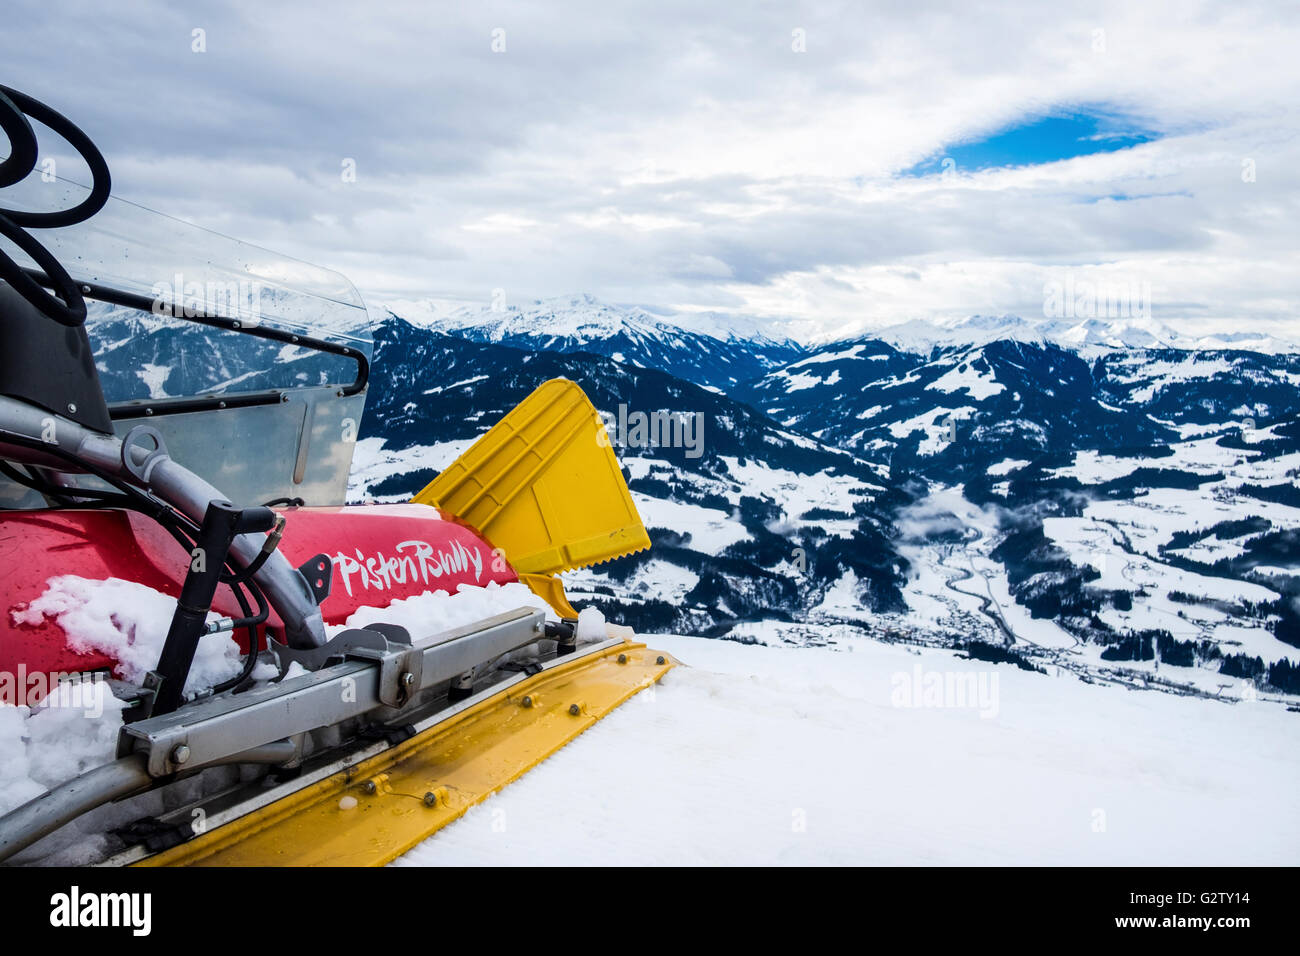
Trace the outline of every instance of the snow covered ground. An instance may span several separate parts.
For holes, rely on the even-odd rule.
[[[1192,489],[1156,487],[1125,498],[1098,498],[1087,503],[1079,516],[1041,518],[1045,537],[1077,566],[1097,572],[1088,587],[1131,594],[1131,608],[1101,607],[1096,617],[1119,633],[1163,630],[1179,641],[1211,641],[1224,654],[1247,654],[1269,664],[1296,657],[1295,647],[1275,638],[1271,629],[1276,618],[1250,614],[1247,607],[1277,601],[1280,592],[1227,573],[1205,574],[1170,562],[1163,552],[1176,534],[1203,531],[1218,524],[1267,516],[1270,531],[1300,529],[1300,509],[1253,498],[1237,491],[1242,483],[1271,484],[1276,474],[1236,450],[1216,462],[1213,445],[1191,442],[1175,445],[1173,457],[1153,460],[1161,467],[1223,472],[1223,478]],[[1012,596],[1006,567],[991,552],[1004,536],[1000,508],[977,506],[965,498],[962,486],[934,487],[929,496],[901,514],[899,551],[910,563],[903,595],[910,611],[900,620],[918,633],[941,629],[999,643],[1007,633],[995,625],[1001,621],[1022,650],[1035,650],[1034,659],[1142,678],[1152,675],[1215,695],[1251,693],[1246,684],[1220,674],[1217,659],[1182,667],[1167,662],[1103,660],[1104,644],[1083,643],[1052,618],[1037,618]],[[1091,484],[1122,476],[1150,460],[1109,458],[1081,451],[1063,472]],[[1173,553],[1207,563],[1244,552],[1244,543],[1262,531],[1234,538],[1205,537]],[[965,536],[957,543],[936,538],[935,533],[958,530]],[[1300,465],[1300,455],[1273,458],[1290,469]],[[1272,568],[1280,576],[1296,576],[1296,568]]]
[[[672,653],[685,663],[540,766],[398,861],[396,865],[768,864],[1296,864],[1300,859],[1300,765],[1294,758],[1300,715],[1268,701],[1228,703],[1084,683],[1067,673],[1050,676],[960,658],[948,651],[862,641],[841,649],[766,647],[682,637],[651,637],[650,646]]]
[[[370,437],[358,441],[355,447],[352,468],[349,479],[348,497],[350,501],[369,499],[382,502],[405,501],[411,496],[404,494],[377,496],[370,493],[370,487],[396,475],[423,468],[443,470],[470,446],[475,439],[454,440],[427,446],[414,446],[402,449],[388,449],[386,439]]]

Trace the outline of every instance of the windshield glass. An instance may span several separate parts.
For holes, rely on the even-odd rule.
[[[373,347],[367,310],[352,283],[339,273],[246,243],[115,197],[90,221],[66,228],[33,231],[33,235],[56,256],[74,279],[145,297],[159,310],[178,306],[186,315],[211,314],[238,320],[243,327],[270,327],[351,347],[370,357]],[[173,317],[89,300],[87,325],[106,397],[111,402],[351,382],[357,373],[355,363],[348,358],[187,322]],[[57,178],[46,181],[35,175],[5,191],[4,205],[38,212],[66,208],[80,202],[89,192],[84,186]],[[16,248],[11,252],[22,265],[35,265]]]

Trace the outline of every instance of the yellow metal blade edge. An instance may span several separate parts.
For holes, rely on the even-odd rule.
[[[139,866],[377,866],[389,863],[531,769],[637,693],[654,684],[679,662],[640,643],[625,641],[603,651],[581,656],[511,686],[388,750],[174,848],[139,862]]]

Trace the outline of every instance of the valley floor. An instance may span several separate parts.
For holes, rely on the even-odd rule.
[[[1300,859],[1300,765],[1294,758],[1300,715],[1269,701],[1225,702],[1081,682],[1066,670],[1052,676],[961,658],[949,651],[857,640],[833,648],[757,646],[666,635],[647,640],[685,663],[524,777],[397,861],[397,865],[770,864],[870,864],[1295,865]]]

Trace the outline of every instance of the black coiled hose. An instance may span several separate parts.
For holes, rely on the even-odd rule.
[[[78,327],[86,321],[86,304],[80,289],[57,259],[26,230],[67,227],[85,221],[101,210],[109,198],[111,179],[106,161],[96,146],[84,132],[60,113],[19,91],[0,85],[0,129],[9,141],[9,155],[0,165],[0,188],[20,182],[34,171],[37,157],[37,142],[29,118],[42,123],[61,136],[79,153],[92,173],[91,193],[80,203],[67,209],[48,212],[34,212],[0,207],[0,233],[26,253],[49,278],[55,294],[48,293],[10,256],[0,250],[0,277],[44,315],[65,326]]]

